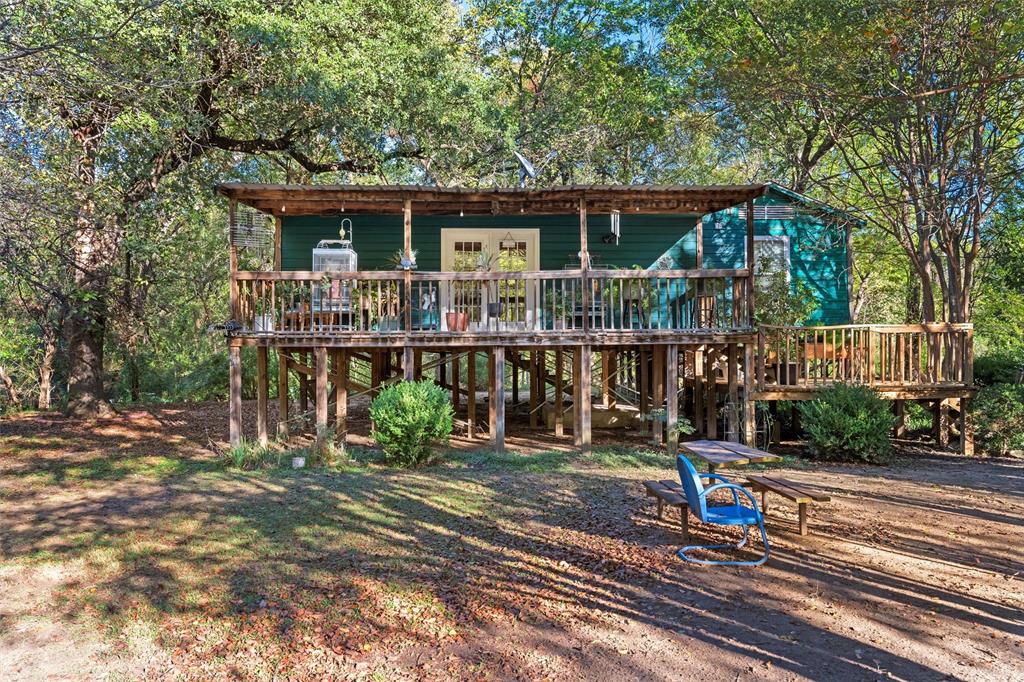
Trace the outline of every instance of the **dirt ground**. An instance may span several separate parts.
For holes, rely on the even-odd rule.
[[[987,680],[1024,679],[1024,463],[1012,460],[969,460],[908,444],[894,467],[832,466],[791,461],[778,472],[831,493],[832,501],[811,510],[811,536],[797,536],[795,506],[771,497],[767,523],[773,557],[759,568],[700,567],[680,562],[674,518],[657,519],[639,481],[674,477],[670,457],[653,451],[596,448],[594,457],[571,456],[567,443],[520,428],[509,440],[524,456],[488,457],[485,442],[459,439],[450,463],[410,473],[357,463],[329,471],[231,471],[217,458],[227,430],[225,405],[211,404],[129,410],[116,419],[80,425],[52,415],[27,415],[0,422],[0,678],[7,680],[118,679],[314,679],[678,680],[685,679]],[[693,541],[711,543],[736,536],[693,523]],[[617,441],[619,434],[601,434],[597,443]],[[722,472],[742,480],[742,470]]]

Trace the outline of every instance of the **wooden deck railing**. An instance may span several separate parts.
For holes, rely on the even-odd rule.
[[[241,335],[286,337],[361,334],[527,333],[556,335],[567,332],[641,332],[748,329],[747,270],[558,270],[527,272],[412,272],[392,271],[347,273],[299,272],[236,272],[231,279],[234,319],[242,325]]]
[[[759,391],[812,389],[839,382],[861,384],[883,389],[941,385],[970,386],[973,382],[973,330],[971,324],[915,324],[911,325],[858,325],[803,327],[762,326],[759,330],[759,341],[756,356],[756,382]]]

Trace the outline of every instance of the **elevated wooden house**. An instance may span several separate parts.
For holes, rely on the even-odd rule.
[[[230,413],[232,443],[242,440],[240,346],[257,346],[257,439],[267,440],[268,351],[279,353],[279,434],[289,433],[288,375],[300,374],[300,411],[311,403],[318,430],[332,425],[343,440],[351,391],[375,391],[388,382],[429,376],[447,388],[471,438],[485,432],[496,448],[503,449],[506,405],[524,406],[532,428],[549,428],[559,437],[571,429],[576,445],[589,448],[596,409],[601,424],[631,423],[675,452],[681,413],[706,437],[755,441],[757,400],[799,400],[836,381],[865,383],[898,402],[909,398],[928,401],[941,421],[972,395],[970,325],[849,325],[848,316],[849,217],[776,185],[706,186],[578,186],[541,189],[478,189],[413,186],[288,186],[227,183],[218,188],[230,201],[231,233]],[[818,305],[809,327],[768,327],[756,325],[759,268],[784,268],[788,279],[810,286]],[[477,357],[487,356],[487,397],[478,401]],[[964,419],[959,433],[969,448],[969,429]]]

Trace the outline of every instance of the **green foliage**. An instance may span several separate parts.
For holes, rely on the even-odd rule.
[[[976,431],[977,443],[983,453],[996,456],[1004,456],[1013,451],[1024,450],[1024,384],[996,384],[982,388],[979,392],[973,406],[973,415]]]
[[[437,444],[447,442],[452,430],[454,413],[446,391],[430,381],[402,382],[386,388],[375,398],[370,407],[370,414],[373,421],[373,437],[383,451],[385,462],[396,466],[411,467],[425,465],[434,461]]]
[[[1011,350],[1007,349],[993,351],[975,358],[974,367],[974,378],[977,383],[986,386],[1002,383],[1019,383],[1024,382],[1024,348]]]
[[[233,447],[224,454],[224,462],[227,467],[239,470],[253,470],[270,467],[280,467],[283,460],[284,451],[260,445],[249,441],[244,440],[237,446]]]
[[[883,464],[889,462],[892,456],[892,446],[888,436],[895,425],[895,418],[888,403],[867,387],[839,384],[823,390],[815,400],[800,403],[798,408],[801,414],[803,427],[810,439],[814,455],[823,459],[845,461],[860,461]]]
[[[804,324],[817,307],[814,293],[804,281],[797,279],[791,283],[784,270],[758,276],[755,280],[758,288],[755,295],[757,323],[767,325],[795,325]]]

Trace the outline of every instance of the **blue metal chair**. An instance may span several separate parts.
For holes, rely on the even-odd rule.
[[[689,509],[701,522],[734,526],[739,525],[743,527],[743,538],[737,545],[692,545],[681,548],[677,553],[679,557],[688,562],[712,565],[754,566],[763,564],[769,559],[770,550],[762,514],[753,495],[746,489],[719,475],[699,473],[688,459],[682,455],[677,456],[677,466],[682,486],[685,492]],[[740,549],[747,543],[749,526],[759,526],[765,553],[757,560],[737,560],[721,561],[693,558],[688,553],[693,550],[702,549]],[[708,504],[707,497],[710,493],[726,488],[732,492],[733,504]],[[722,481],[705,488],[701,480],[703,478]],[[751,507],[740,504],[739,492],[749,499]]]

